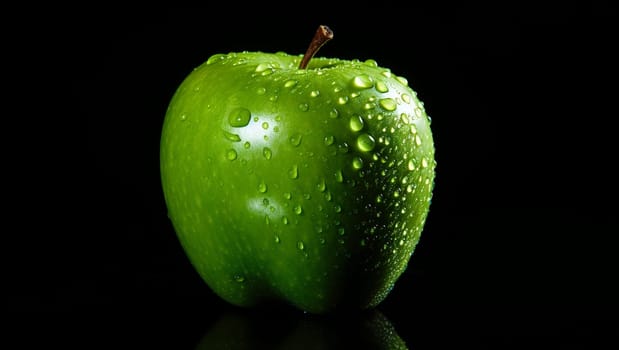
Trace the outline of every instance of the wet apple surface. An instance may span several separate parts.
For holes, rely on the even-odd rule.
[[[422,103],[404,78],[370,60],[345,60],[314,56],[304,70],[299,68],[302,56],[283,53],[233,52],[214,55],[188,75],[178,89],[168,108],[161,137],[161,174],[169,216],[185,251],[200,275],[217,294],[233,304],[249,306],[271,299],[279,299],[306,311],[320,313],[340,308],[369,308],[377,305],[386,297],[405,268],[418,242],[428,213],[434,185],[434,146],[429,119]]]

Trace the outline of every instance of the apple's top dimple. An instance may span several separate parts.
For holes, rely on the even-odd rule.
[[[204,65],[212,65],[217,64],[239,66],[246,65],[253,66],[254,72],[264,75],[268,75],[277,70],[293,70],[300,74],[306,71],[318,71],[341,67],[357,67],[360,69],[377,69],[384,73],[385,76],[391,78],[392,75],[389,69],[380,67],[375,59],[367,59],[363,61],[359,59],[344,59],[328,57],[313,57],[306,69],[298,69],[298,65],[304,55],[293,55],[282,52],[271,53],[259,51],[252,52],[244,51],[240,52],[219,53],[211,55],[206,61]],[[368,75],[357,78],[356,83],[359,88],[367,88],[371,87],[371,79]],[[401,81],[402,85],[407,85],[405,78],[393,75],[393,77]],[[265,61],[265,57],[270,59]]]

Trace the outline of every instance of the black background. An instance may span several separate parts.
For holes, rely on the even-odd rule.
[[[7,184],[7,190],[18,190],[7,214],[7,230],[16,240],[7,245],[8,269],[6,308],[23,319],[32,340],[83,341],[90,345],[104,343],[191,349],[231,308],[210,292],[185,258],[167,216],[159,179],[159,141],[166,105],[183,78],[212,54],[243,50],[302,54],[318,25],[327,23],[336,35],[318,55],[373,60],[408,79],[432,117],[438,167],[434,199],[422,238],[403,277],[379,308],[410,348],[421,349],[474,345],[480,348],[514,348],[539,344],[553,348],[591,348],[617,341],[619,293],[617,194],[617,75],[617,8],[608,2],[592,2],[585,5],[498,7],[447,6],[432,10],[382,1],[371,6],[349,5],[346,11],[326,8],[327,4],[313,3],[285,8],[265,3],[244,10],[223,4],[217,9],[68,9],[55,16],[42,13],[8,32],[25,34],[29,22],[34,34],[11,35],[10,43],[19,44],[15,75],[20,98],[6,102],[17,109],[18,131],[14,145],[28,155],[7,158],[17,164],[11,174],[29,185]],[[263,314],[296,319],[309,316],[279,309]]]

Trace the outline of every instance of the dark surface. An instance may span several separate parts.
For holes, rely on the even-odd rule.
[[[438,166],[434,198],[424,232],[408,269],[379,309],[410,349],[435,349],[447,346],[490,348],[608,348],[617,343],[619,278],[617,199],[617,97],[617,7],[599,1],[582,7],[546,8],[447,8],[431,12],[382,3],[383,9],[318,15],[297,10],[270,15],[267,6],[240,14],[222,10],[173,9],[162,11],[77,10],[74,15],[42,16],[34,36],[20,41],[27,69],[18,73],[27,96],[11,104],[42,119],[42,131],[19,134],[23,145],[29,138],[43,141],[28,157],[15,157],[20,169],[35,169],[15,176],[32,184],[15,199],[7,218],[19,221],[15,244],[9,245],[6,308],[14,313],[31,341],[66,341],[78,344],[127,344],[139,347],[193,348],[231,308],[212,294],[191,267],[179,245],[167,216],[159,179],[159,140],[165,109],[175,89],[189,71],[215,53],[248,50],[303,53],[318,24],[328,24],[336,35],[318,55],[373,60],[408,79],[432,116]],[[308,316],[283,308],[273,311],[259,310],[265,319],[274,315],[296,322]]]

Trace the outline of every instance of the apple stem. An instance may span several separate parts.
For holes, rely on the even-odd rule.
[[[333,38],[333,32],[328,26],[324,25],[320,25],[317,30],[308,48],[299,65],[299,69],[306,69],[308,64],[311,59],[316,53],[325,43]]]

